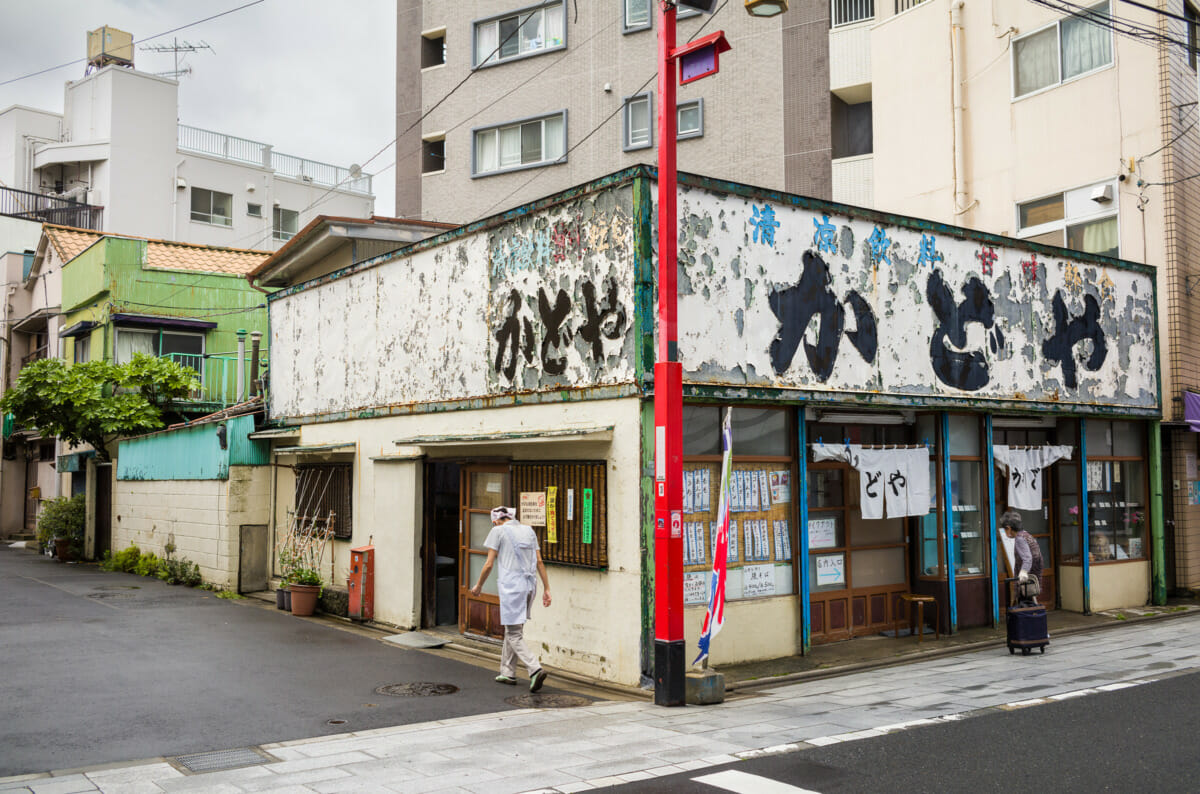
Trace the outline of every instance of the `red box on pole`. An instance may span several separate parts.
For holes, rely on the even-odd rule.
[[[349,598],[349,617],[354,620],[363,621],[373,620],[374,582],[374,546],[364,546],[351,549],[351,568],[348,582]]]

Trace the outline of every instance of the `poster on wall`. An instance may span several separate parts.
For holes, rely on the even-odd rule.
[[[1103,492],[1109,490],[1106,474],[1107,463],[1103,461],[1089,461],[1087,465],[1087,491],[1092,492],[1096,491]]]
[[[705,604],[708,599],[708,593],[707,580],[708,572],[684,572],[684,602],[688,605]]]
[[[1197,457],[1195,453],[1184,453],[1185,465],[1186,479],[1191,480],[1197,480]]]
[[[790,501],[790,472],[786,470],[781,471],[772,471],[769,473],[770,495],[771,500],[776,503],[785,503]]]
[[[1188,483],[1188,501],[1189,505],[1200,505],[1200,481],[1193,481]]]
[[[743,567],[743,587],[742,596],[746,598],[775,594],[775,573],[773,565],[756,565]]]
[[[553,486],[548,486],[546,493],[546,509],[547,543],[557,543],[557,516],[556,512],[557,502],[557,487]]]
[[[546,526],[546,492],[540,491],[538,492],[521,492],[520,497],[519,507],[520,515],[520,522],[530,526]]]
[[[836,546],[836,518],[824,518],[822,519],[810,519],[808,524],[809,549],[831,548]]]
[[[845,585],[844,554],[838,554],[816,556],[815,562],[817,577],[817,586]]]

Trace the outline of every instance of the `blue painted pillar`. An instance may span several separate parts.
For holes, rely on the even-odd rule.
[[[1080,496],[1081,542],[1080,556],[1081,556],[1083,597],[1083,615],[1091,614],[1090,583],[1090,524],[1088,504],[1087,449],[1087,420],[1082,418],[1079,422],[1078,432],[1080,451],[1080,485],[1079,492]]]
[[[989,538],[991,597],[993,602],[992,619],[993,627],[998,626],[1000,609],[999,596],[1000,577],[997,568],[997,535],[995,506],[996,502],[996,485],[993,443],[993,417],[988,413],[985,417],[985,445],[984,464],[986,468],[988,485],[987,490],[988,503],[987,512],[988,517],[987,528]]]
[[[795,561],[799,571],[799,582],[801,612],[800,619],[802,630],[802,654],[807,655],[811,649],[810,598],[810,585],[808,549],[808,532],[807,433],[805,412],[804,408],[799,408],[798,439],[799,448],[797,481],[795,491],[797,495],[799,511],[798,537],[795,545],[798,550]]]
[[[945,554],[948,590],[949,619],[948,633],[953,634],[957,632],[957,609],[956,576],[954,561],[954,515],[953,511],[954,497],[951,476],[949,437],[949,414],[943,411],[940,415],[940,446],[942,453],[943,480],[945,489],[944,505],[945,509]]]

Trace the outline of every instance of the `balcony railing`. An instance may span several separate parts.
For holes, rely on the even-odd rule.
[[[349,191],[371,194],[372,178],[369,174],[352,175],[350,169],[330,164],[275,152],[269,144],[184,125],[178,125],[178,149],[185,150],[272,169],[276,174],[328,187],[336,187]]]
[[[832,27],[856,23],[874,18],[874,0],[831,0]]]
[[[43,345],[33,350],[28,354],[22,357],[21,362],[21,366],[23,367],[33,362],[48,357],[48,345]]]
[[[0,215],[35,221],[95,230],[101,230],[103,208],[75,201],[7,187],[0,187]]]
[[[250,389],[249,381],[250,361],[248,356],[242,360],[242,380],[243,394],[238,394],[238,359],[236,355],[182,354],[176,353],[161,356],[196,371],[201,381],[200,386],[184,399],[188,402],[202,404],[205,409],[229,407],[248,398]],[[261,349],[259,373],[266,373],[267,352]]]

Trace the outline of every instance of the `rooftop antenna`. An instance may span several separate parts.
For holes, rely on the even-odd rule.
[[[168,77],[174,79],[192,72],[191,66],[181,66],[181,53],[185,55],[207,49],[215,54],[215,50],[210,45],[203,41],[196,44],[185,41],[181,42],[177,39],[173,39],[171,44],[143,44],[139,46],[140,50],[161,53],[174,53],[174,71],[154,73],[158,76]]]

